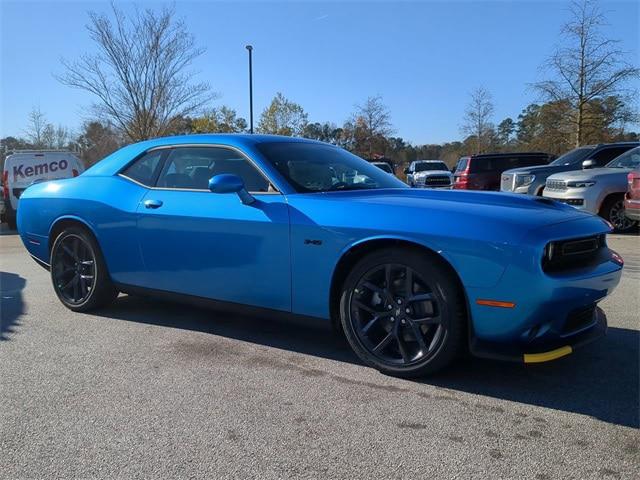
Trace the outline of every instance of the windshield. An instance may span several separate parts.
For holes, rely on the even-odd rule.
[[[589,153],[593,150],[593,147],[581,147],[570,151],[564,154],[549,164],[553,166],[572,165],[576,164],[580,162],[586,158]]]
[[[637,147],[624,153],[617,157],[606,165],[606,167],[613,168],[621,168],[636,169],[640,168],[640,147]]]
[[[448,171],[448,168],[444,162],[422,162],[415,165],[415,172],[428,171]]]
[[[368,162],[340,148],[329,145],[297,142],[258,143],[256,147],[263,155],[286,179],[298,193],[389,188],[409,188],[404,183]]]

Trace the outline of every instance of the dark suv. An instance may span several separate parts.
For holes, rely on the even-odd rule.
[[[503,171],[515,168],[534,165],[541,165],[546,164],[554,158],[550,154],[539,152],[527,152],[525,153],[513,153],[485,154],[462,157],[458,162],[454,174],[454,189],[493,190],[500,190],[500,183],[501,175]]]
[[[621,142],[617,143],[582,146],[570,151],[559,157],[548,165],[525,168],[516,168],[502,173],[500,188],[502,191],[536,195],[541,195],[546,183],[547,177],[553,174],[563,172],[589,168],[602,167],[626,151],[638,146],[640,142]]]

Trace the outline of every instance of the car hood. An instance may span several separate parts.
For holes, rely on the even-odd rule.
[[[619,179],[626,184],[628,172],[632,169],[618,168],[598,168],[594,169],[579,170],[560,173],[555,174],[550,176],[549,179],[558,180],[575,181],[598,180],[596,179],[605,180],[603,179],[612,180]]]
[[[545,165],[540,165],[538,166],[522,167],[508,170],[502,173],[517,174],[524,174],[545,175],[549,175],[558,172],[570,171],[572,170],[581,169],[581,165],[559,165],[555,166]]]
[[[401,189],[388,189],[291,195],[290,200],[291,205],[319,224],[328,225],[342,225],[357,229],[404,233],[425,233],[467,238],[496,240],[505,243],[513,243],[523,238],[529,231],[554,224],[591,217],[596,220],[592,214],[578,210],[572,207],[546,198],[496,192],[426,189]],[[608,229],[602,221],[597,221],[601,228]]]
[[[438,170],[435,170],[431,171],[426,171],[416,172],[414,175],[417,177],[426,176],[424,177],[433,176],[453,176],[453,175],[450,171]]]

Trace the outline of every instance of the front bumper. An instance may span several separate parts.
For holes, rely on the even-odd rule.
[[[569,265],[556,270],[546,270],[542,263],[542,252],[549,241],[584,238],[605,233],[609,230],[602,219],[589,215],[579,219],[546,226],[526,233],[527,245],[519,245],[516,251],[511,254],[509,264],[495,284],[482,286],[465,284],[471,320],[470,340],[471,350],[478,355],[524,361],[524,355],[550,354],[543,356],[526,357],[531,361],[568,353],[567,347],[574,348],[586,343],[586,339],[597,336],[603,315],[597,308],[598,303],[615,290],[621,278],[622,264],[620,257],[605,246],[600,248],[597,253],[582,263]],[[560,348],[565,348],[559,352],[549,353]]]
[[[578,189],[576,188],[570,188],[566,190],[554,190],[546,188],[543,192],[543,196],[572,206],[580,210],[596,214],[598,213],[600,205],[599,204],[598,192],[591,187]]]
[[[607,319],[605,313],[597,306],[593,312],[593,318],[592,322],[572,335],[565,337],[548,338],[527,346],[517,345],[506,345],[502,343],[483,341],[477,338],[472,338],[470,342],[470,352],[477,357],[524,363],[541,363],[555,360],[570,354],[574,351],[606,335],[607,327]]]

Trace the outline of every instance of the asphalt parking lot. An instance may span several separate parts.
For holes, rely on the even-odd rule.
[[[622,281],[616,292],[601,304],[610,319],[608,337],[555,363],[528,367],[474,359],[463,360],[443,374],[419,382],[388,378],[360,364],[345,343],[325,328],[239,316],[121,295],[113,306],[94,315],[72,314],[56,300],[47,273],[28,257],[17,235],[4,231],[0,237],[1,328],[0,333],[0,478],[8,478],[406,478],[632,478],[640,470],[639,425],[640,236],[611,236],[609,244],[627,260]]]

